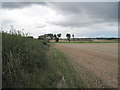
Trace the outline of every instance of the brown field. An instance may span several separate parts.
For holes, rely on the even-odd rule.
[[[56,47],[56,48],[60,49],[70,60],[70,61],[78,73],[84,81],[86,81],[87,84],[91,86],[90,87],[98,88],[111,87],[115,88],[118,87],[118,79],[117,81],[118,75],[118,43],[80,43],[76,44],[72,43],[72,44],[63,43],[59,44],[57,42]]]
[[[101,40],[97,39],[82,39],[78,40],[74,39],[76,40],[71,39],[70,41],[73,42],[116,42],[120,41],[120,39],[105,40],[103,39],[104,40],[99,39]],[[60,39],[59,42],[68,42],[68,40],[66,39]],[[57,42],[54,40],[50,40],[50,42]]]

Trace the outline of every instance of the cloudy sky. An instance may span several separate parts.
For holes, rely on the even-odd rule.
[[[52,34],[62,33],[62,37],[65,37],[66,33],[74,34],[76,38],[77,37],[118,37],[118,3],[116,2],[30,2],[3,2],[2,4],[2,8],[0,9],[1,13],[2,21],[2,27],[3,27],[5,31],[9,31],[11,25],[13,25],[16,30],[20,30],[24,29],[23,31],[26,33],[28,33],[36,38],[40,35],[47,33],[54,33]]]

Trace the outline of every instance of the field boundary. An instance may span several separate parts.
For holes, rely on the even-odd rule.
[[[58,82],[57,87],[58,88],[87,88],[88,86],[86,82],[87,81],[85,81],[79,76],[77,72],[74,68],[70,61],[69,62],[69,58],[65,55],[67,54],[65,54],[60,50],[57,48],[56,49],[56,45],[52,44],[54,45],[51,45],[51,49],[49,53],[49,57],[51,61],[52,59],[54,63],[54,65],[59,73],[62,77],[60,81]]]
[[[55,42],[58,43],[120,43],[120,42]]]

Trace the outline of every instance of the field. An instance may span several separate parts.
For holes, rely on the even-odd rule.
[[[84,82],[74,69],[72,65],[69,62],[69,61],[63,53],[54,48],[54,44],[51,44],[43,40],[39,40],[30,38],[26,36],[22,36],[22,34],[17,32],[12,32],[11,34],[5,33],[3,31],[2,36],[2,87],[5,88],[85,88],[87,87],[86,82]]]
[[[87,39],[79,40],[72,40],[72,38],[70,42],[67,41],[69,40],[61,40],[58,42],[57,43],[120,43],[119,40],[120,42],[120,39],[110,39],[112,40],[105,39],[101,40],[103,39],[96,39],[90,38],[92,39],[85,38]],[[52,40],[52,42],[53,42],[53,41]],[[55,42],[55,41],[54,40],[54,42]]]
[[[96,88],[111,87],[119,87],[117,86],[118,84],[117,78],[118,72],[118,43],[68,43],[56,43],[56,48],[62,51],[69,59],[69,60],[76,70],[80,76],[81,76],[84,81],[87,81],[87,84],[89,84],[91,88],[92,87]]]
[[[2,87],[5,88],[92,88],[97,88],[114,87],[118,87],[117,84],[118,84],[117,80],[118,68],[118,43],[102,43],[104,42],[98,43],[91,43],[87,42],[83,43],[76,42],[76,43],[72,42],[72,43],[67,42],[59,43],[49,43],[45,40],[42,40],[34,39],[24,35],[23,36],[21,32],[13,32],[8,34],[8,33],[3,32],[2,35]]]

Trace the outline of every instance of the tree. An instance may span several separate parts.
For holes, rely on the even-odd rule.
[[[49,37],[51,41],[52,39],[53,41],[53,34],[49,33],[51,34],[47,34],[47,37]]]
[[[59,41],[62,34],[58,33],[60,34],[57,34],[57,35],[59,39]]]
[[[51,40],[53,40],[53,34],[50,34]]]
[[[59,38],[57,36],[56,41],[57,42],[59,42]]]
[[[46,40],[46,39],[45,35],[41,35],[37,37],[39,38],[38,39],[42,40]]]
[[[67,40],[70,42],[71,35],[70,34],[66,34]]]
[[[57,37],[57,35],[56,34],[53,35],[54,39],[55,41]]]
[[[72,34],[73,39],[74,41],[74,34]]]
[[[56,35],[60,38],[61,36],[60,32],[59,34]]]

